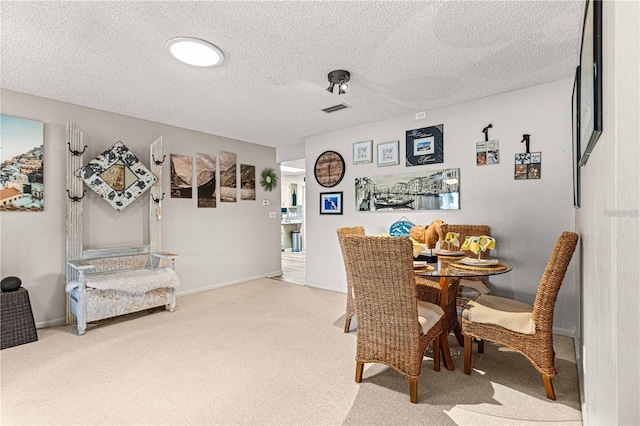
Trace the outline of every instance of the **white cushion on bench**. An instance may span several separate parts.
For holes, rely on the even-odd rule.
[[[178,288],[180,283],[177,274],[169,268],[162,268],[158,269],[143,269],[119,271],[109,273],[97,274],[86,274],[86,287],[102,290],[117,290],[130,293],[143,294],[156,289],[163,288]],[[78,286],[79,282],[72,282],[67,285],[67,291]]]

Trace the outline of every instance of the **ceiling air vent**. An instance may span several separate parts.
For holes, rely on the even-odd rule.
[[[332,106],[321,110],[324,112],[327,113],[331,113],[344,109],[349,108],[351,107],[345,104],[339,104],[334,106]]]

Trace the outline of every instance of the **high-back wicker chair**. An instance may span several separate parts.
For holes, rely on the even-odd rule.
[[[347,276],[347,300],[344,332],[348,334],[350,327],[351,319],[355,313],[355,305],[352,285]],[[346,235],[354,235],[365,236],[365,229],[361,226],[355,226],[353,227],[342,227],[337,229],[337,233],[342,253],[344,260],[344,253],[343,240]]]
[[[430,279],[418,276],[416,278],[418,295],[418,299],[420,300],[438,304],[445,309],[447,320],[447,333],[454,332],[459,343],[463,345],[464,343],[458,318],[456,301],[460,280],[456,279],[452,279],[447,293],[447,301],[443,303],[440,299],[441,291],[437,282],[437,278]],[[447,232],[454,232],[459,234],[458,239],[461,246],[467,236],[473,236],[490,235],[490,227],[486,225],[467,225],[447,224]],[[485,277],[468,277],[464,280],[477,280],[483,282],[486,286],[486,281]],[[466,256],[477,257],[477,255],[470,251],[465,251]],[[481,254],[482,258],[488,258],[489,250]],[[452,251],[455,251],[455,247],[451,246]]]
[[[578,234],[571,232],[563,232],[557,241],[540,282],[535,301],[533,306],[500,297],[484,295],[467,305],[462,315],[462,331],[465,341],[464,373],[470,375],[471,359],[471,341],[473,337],[487,340],[510,347],[525,355],[536,369],[541,373],[547,397],[554,400],[555,396],[551,378],[555,375],[555,355],[553,347],[553,317],[556,298],[578,240]]]
[[[469,225],[447,224],[447,232],[454,232],[459,234],[458,239],[461,247],[467,236],[475,236],[490,235],[490,227],[487,225]],[[471,251],[467,249],[465,252],[466,256],[475,257],[478,256]],[[489,251],[486,251],[481,254],[481,258],[489,258]],[[455,250],[454,245],[450,249]]]
[[[417,403],[417,381],[421,371],[423,356],[428,345],[433,340],[434,370],[440,371],[440,345],[443,345],[446,365],[452,365],[448,344],[444,332],[446,327],[443,309],[431,303],[417,301],[413,267],[413,254],[412,243],[409,238],[346,235],[343,242],[345,261],[348,280],[352,284],[355,296],[356,313],[358,320],[356,362],[356,382],[361,383],[364,363],[383,363],[409,378],[411,402]]]

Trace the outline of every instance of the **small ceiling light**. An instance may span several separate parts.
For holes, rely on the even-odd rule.
[[[176,37],[167,41],[165,46],[172,56],[180,61],[190,65],[201,67],[211,67],[219,65],[224,61],[224,54],[218,47],[204,40],[190,37]]]
[[[329,87],[326,90],[333,94],[334,86],[338,84],[338,95],[345,94],[348,86],[347,83],[350,79],[350,72],[343,70],[336,70],[328,73],[328,80],[330,83]]]
[[[331,93],[333,93],[334,88],[335,84],[336,83],[331,82],[329,87],[326,90]]]

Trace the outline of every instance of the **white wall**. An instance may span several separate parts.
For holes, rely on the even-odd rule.
[[[307,200],[307,273],[306,280],[309,285],[346,292],[346,279],[335,229],[341,226],[363,225],[368,234],[387,232],[392,223],[404,216],[417,224],[427,224],[436,218],[454,224],[485,224],[490,226],[498,248],[493,255],[512,264],[514,271],[489,279],[495,294],[509,296],[528,303],[533,303],[539,282],[554,245],[562,231],[574,229],[574,214],[572,193],[572,153],[571,106],[572,78],[561,81],[429,111],[426,119],[418,120],[412,115],[306,138]],[[412,173],[441,168],[460,168],[461,210],[433,211],[355,212],[355,177]],[[344,215],[318,215],[318,192],[325,192],[312,177],[313,164],[320,153],[329,149],[339,151],[346,161],[346,174],[341,183],[331,190],[344,191]],[[405,167],[405,131],[444,123],[444,163],[430,166]],[[363,165],[352,165],[352,143],[370,139],[374,140],[374,155],[378,143],[399,139],[401,165],[377,168],[375,163]],[[555,326],[557,331],[572,335],[576,328],[575,275],[571,266],[561,289],[555,311]],[[514,154],[524,152],[523,134],[531,134],[531,152],[542,151],[541,180],[514,180]],[[490,123],[494,126],[489,131],[489,139],[500,139],[500,165],[475,166],[475,143],[484,139],[482,129]]]
[[[638,2],[603,2],[603,47],[604,57],[603,84],[603,131],[586,165],[581,168],[582,206],[576,213],[576,227],[581,236],[582,255],[583,329],[581,335],[581,362],[579,366],[584,392],[583,416],[585,424],[638,424],[640,417],[640,375],[639,371],[640,361],[640,293],[638,260],[640,256],[639,209],[640,167],[639,132],[640,57],[638,51],[640,43],[638,24],[640,17]]]
[[[163,190],[165,194],[162,223],[163,249],[181,255],[176,262],[176,270],[181,279],[180,294],[276,274],[280,271],[280,191],[266,192],[257,184],[255,201],[239,200],[235,203],[219,203],[216,209],[197,208],[197,199],[170,199],[169,153],[194,157],[194,180],[196,152],[219,156],[220,150],[237,153],[238,164],[256,165],[257,183],[260,172],[266,167],[277,169],[275,149],[69,104],[10,91],[2,90],[2,114],[11,115],[45,122],[45,212],[0,212],[2,258],[0,276],[18,276],[29,291],[35,320],[40,325],[54,324],[63,320],[65,305],[66,178],[65,165],[66,152],[65,125],[70,120],[84,130],[88,147],[84,157],[85,163],[121,139],[145,164],[149,165],[149,145],[161,136],[167,160],[163,167]],[[84,248],[148,244],[148,191],[120,214],[87,188],[84,213],[85,227]],[[268,207],[262,205],[262,199],[272,200]],[[267,218],[270,211],[276,212],[276,219]]]

